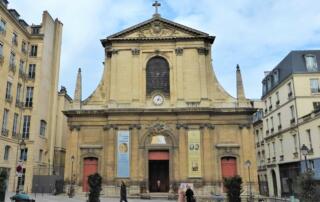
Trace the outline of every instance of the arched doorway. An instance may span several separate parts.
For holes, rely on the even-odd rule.
[[[271,171],[272,176],[273,188],[274,192],[274,196],[278,196],[278,190],[277,185],[276,174],[274,170]]]
[[[98,170],[98,159],[94,157],[87,157],[89,158],[84,158],[83,169],[83,190],[84,192],[88,192],[89,191],[88,182],[88,176],[89,176],[97,172]]]
[[[160,91],[165,94],[168,95],[170,94],[170,90],[169,73],[170,71],[168,62],[164,58],[157,56],[150,59],[147,64],[146,71],[146,89],[147,95],[151,95],[154,91]]]

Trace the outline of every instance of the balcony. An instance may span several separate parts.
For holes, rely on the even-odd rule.
[[[278,125],[278,130],[280,131],[282,129],[282,125],[280,125],[282,124]]]
[[[30,80],[34,80],[35,78],[35,72],[29,72],[27,75],[27,79]]]
[[[276,162],[276,157],[273,157],[272,160],[272,162]]]
[[[12,103],[12,96],[10,95],[6,95],[5,98],[6,102],[11,103]]]
[[[266,115],[268,111],[268,110],[267,107],[264,111]]]
[[[276,102],[277,107],[280,103],[280,101],[278,99]]]
[[[267,163],[271,163],[271,159],[269,158],[267,158]]]
[[[9,70],[15,73],[16,69],[16,64],[12,63],[10,63],[9,66]]]
[[[27,108],[32,108],[33,103],[29,101],[30,102],[25,102],[24,107]]]
[[[274,128],[272,128],[270,129],[271,133],[274,133]]]
[[[284,160],[284,155],[280,155],[280,156],[279,160],[282,161]]]
[[[294,124],[295,122],[295,118],[293,118],[290,120],[290,124]]]
[[[12,138],[18,139],[19,138],[20,134],[15,131],[12,131]]]
[[[256,142],[256,146],[257,148],[260,147],[259,141],[257,144]]]
[[[261,146],[265,145],[264,144],[264,140],[261,141]]]
[[[266,135],[269,135],[269,130],[266,130]]]
[[[273,107],[271,104],[269,107],[269,111],[271,111]]]
[[[26,77],[26,73],[21,69],[19,69],[19,78],[25,79]]]
[[[9,132],[9,130],[5,128],[2,128],[1,133],[1,135],[6,136],[8,136]]]

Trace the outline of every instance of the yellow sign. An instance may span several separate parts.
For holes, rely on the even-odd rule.
[[[200,131],[198,130],[190,130],[192,131],[188,131],[188,169],[189,177],[202,177],[201,166],[201,148],[200,135]]]

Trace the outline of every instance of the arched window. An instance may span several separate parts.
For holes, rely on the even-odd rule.
[[[169,64],[164,58],[157,56],[150,59],[147,64],[146,73],[146,89],[147,95],[151,95],[154,91],[160,91],[166,95],[170,94],[169,73]]]

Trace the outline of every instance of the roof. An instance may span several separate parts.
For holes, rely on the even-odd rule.
[[[109,36],[105,39],[102,39],[101,41],[104,47],[108,42],[112,41],[131,40],[159,40],[163,39],[167,40],[174,39],[196,39],[201,38],[206,39],[210,41],[210,43],[213,43],[215,37],[208,34],[204,32],[188,27],[183,25],[158,16],[154,16],[154,17],[150,19],[133,26],[116,33]],[[143,27],[153,23],[154,22],[161,22],[172,27],[174,27],[178,29],[186,32],[190,34],[190,37],[173,37],[175,36],[169,37],[158,37],[138,38],[133,38],[127,39],[129,38],[124,38],[122,37],[126,34],[131,33]]]
[[[307,68],[305,58],[306,55],[314,55],[316,58],[318,70],[314,73],[319,73],[320,71],[320,50],[296,50],[290,52],[276,67],[272,69],[268,75],[266,75],[262,81],[263,85],[266,85],[268,79],[270,79],[272,84],[271,87],[268,87],[265,93],[263,91],[262,96],[263,97],[266,95],[276,87],[283,81],[291,75],[295,73],[313,73],[307,70]],[[278,75],[278,82],[274,83],[274,77],[273,77],[276,72]]]

